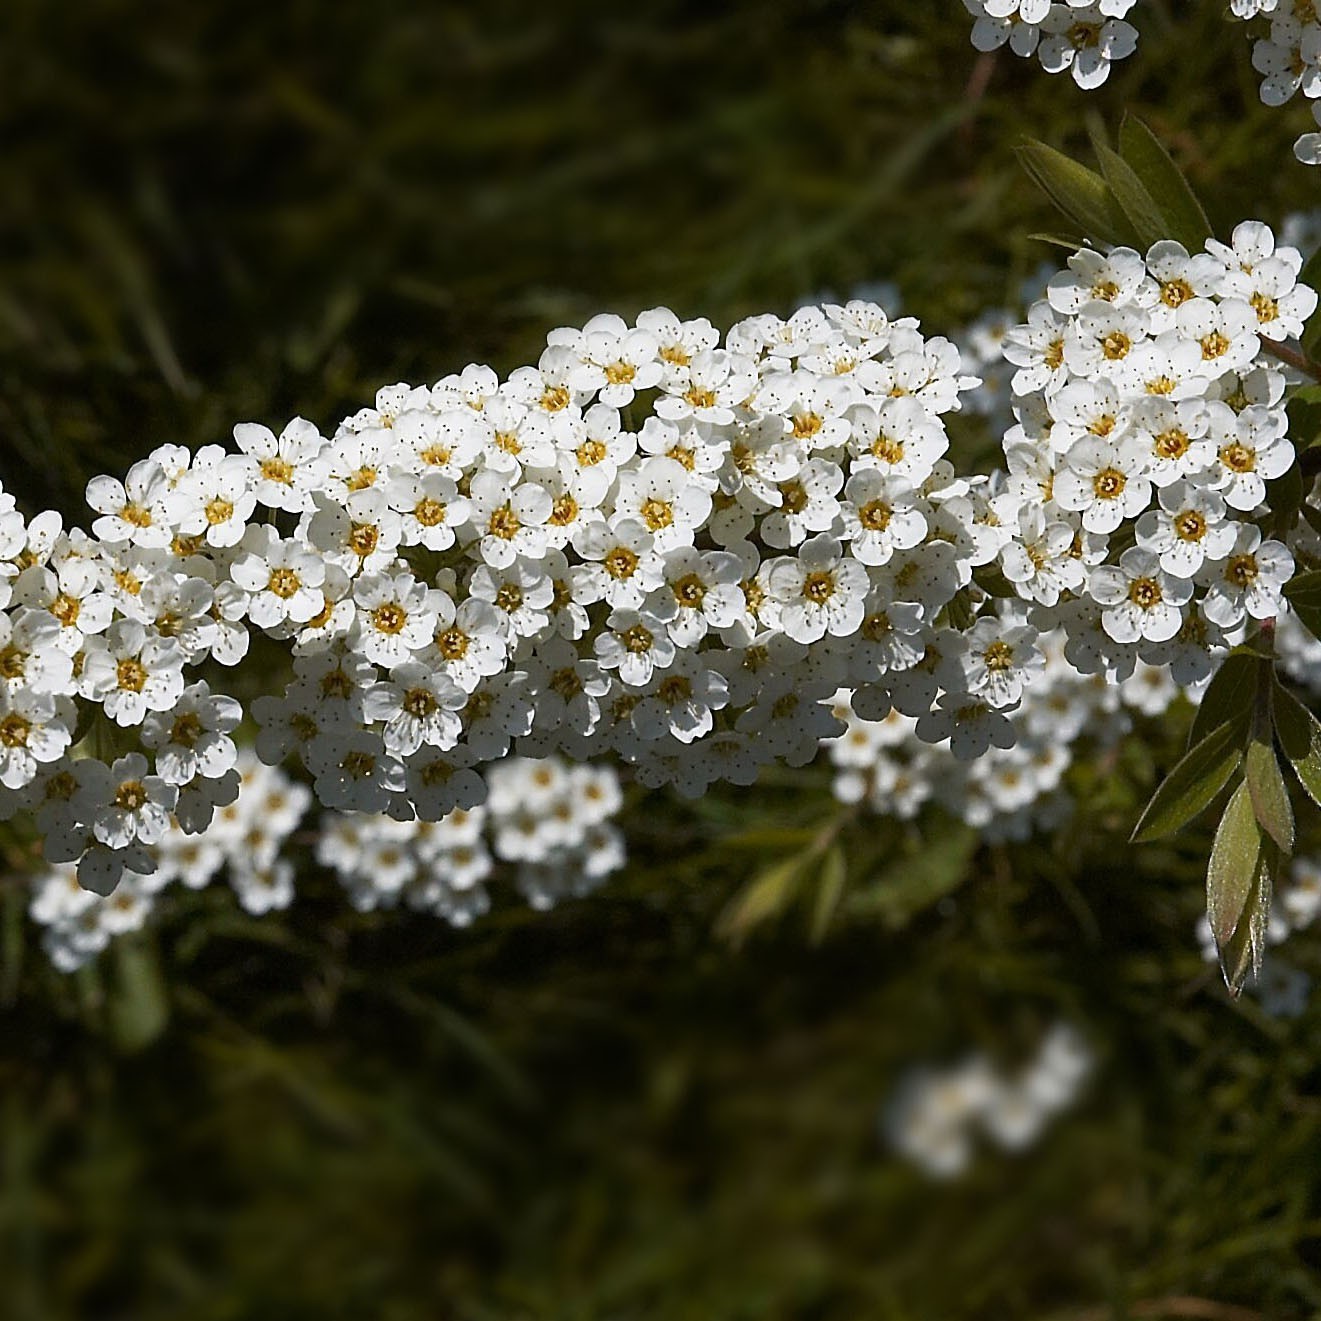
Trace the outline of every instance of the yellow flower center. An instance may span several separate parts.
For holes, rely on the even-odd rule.
[[[117,667],[117,686],[121,691],[142,692],[149,678],[148,670],[135,658],[129,657],[119,661]]]

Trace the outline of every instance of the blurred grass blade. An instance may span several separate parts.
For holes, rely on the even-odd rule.
[[[1243,755],[1239,742],[1239,731],[1231,724],[1224,724],[1217,727],[1180,760],[1156,790],[1134,829],[1130,842],[1142,843],[1173,833],[1195,818],[1215,799],[1240,765]]]
[[[1162,218],[1165,237],[1175,239],[1192,253],[1200,251],[1213,232],[1201,202],[1164,146],[1144,121],[1126,113],[1119,130],[1119,154],[1142,183],[1158,208]]]
[[[158,1038],[167,1024],[169,1012],[165,987],[154,949],[143,939],[122,939],[114,945],[115,965],[114,978],[108,1001],[109,1022],[113,1038],[120,1049],[130,1053],[144,1049]]]
[[[828,851],[823,861],[818,880],[810,930],[810,939],[813,944],[820,944],[827,933],[845,890],[847,879],[847,870],[842,847],[837,842]]]
[[[796,897],[798,881],[811,854],[810,850],[795,854],[763,870],[738,892],[726,907],[717,924],[718,932],[738,945],[754,927],[784,912]]]

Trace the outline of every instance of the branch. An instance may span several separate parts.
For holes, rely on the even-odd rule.
[[[1321,380],[1321,366],[1301,351],[1293,349],[1279,342],[1264,337],[1259,337],[1263,351],[1276,359],[1317,380]]]

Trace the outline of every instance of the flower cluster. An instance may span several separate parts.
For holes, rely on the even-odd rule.
[[[308,422],[235,428],[236,449],[160,447],[125,476],[91,481],[92,535],[0,502],[0,816],[31,810],[51,863],[75,863],[84,886],[107,894],[125,869],[147,876],[170,829],[198,836],[237,795],[239,704],[210,684],[244,657],[288,681],[252,704],[262,762],[300,761],[321,804],[340,813],[383,813],[401,826],[400,840],[374,827],[367,844],[407,847],[418,867],[435,843],[413,827],[477,808],[489,793],[481,769],[507,756],[623,759],[641,784],[698,795],[716,780],[749,785],[769,761],[801,766],[844,729],[899,728],[968,762],[1027,738],[1021,754],[987,764],[998,783],[970,819],[1015,813],[1048,793],[1067,759],[1055,720],[1086,725],[1095,703],[1075,676],[1123,682],[1145,663],[1186,687],[1206,680],[1226,645],[1277,611],[1294,561],[1264,511],[1265,483],[1291,466],[1282,374],[1267,350],[1303,327],[1317,296],[1297,280],[1301,257],[1249,222],[1197,256],[1164,242],[1147,253],[1079,251],[1002,347],[1014,369],[1005,471],[965,478],[949,463],[945,418],[976,385],[952,344],[861,300],[748,319],[721,338],[710,323],[656,311],[554,331],[540,360],[502,380],[478,366],[427,387],[391,386],[326,439]],[[886,794],[877,774],[853,796]]]
[[[975,20],[971,40],[977,50],[989,52],[1006,45],[1018,56],[1035,56],[1047,73],[1069,72],[1080,89],[1097,88],[1107,80],[1112,62],[1127,57],[1135,50],[1139,33],[1125,18],[1137,0],[963,0]]]
[[[1288,472],[1294,458],[1284,401],[1286,379],[1270,349],[1300,331],[1317,304],[1316,292],[1297,282],[1302,258],[1258,222],[1238,225],[1230,245],[1208,240],[1205,253],[1191,255],[1179,244],[1163,240],[1143,256],[1129,249],[1077,253],[1005,343],[1005,355],[1017,368],[1012,384],[1017,423],[1005,436],[1008,498],[1001,515],[1018,530],[1000,553],[1000,568],[1019,596],[1033,602],[1036,627],[1059,627],[1067,638],[1063,653],[1076,670],[1123,679],[1139,660],[1168,669],[1183,686],[1207,679],[1225,647],[1282,610],[1282,588],[1294,570],[1290,527],[1278,538],[1265,506],[1267,482]]]
[[[972,385],[953,346],[862,302],[744,321],[722,341],[709,323],[644,312],[632,326],[611,315],[553,335],[539,363],[504,380],[477,366],[428,387],[392,386],[325,440],[308,422],[235,428],[236,450],[161,446],[120,480],[96,477],[87,490],[96,517],[90,536],[45,513],[27,523],[7,497],[0,520],[0,676],[0,811],[33,810],[51,862],[76,861],[86,887],[108,893],[126,867],[144,875],[171,820],[195,834],[238,792],[233,735],[243,712],[194,671],[239,663],[259,636],[270,672],[269,638],[291,647],[293,673],[282,694],[256,700],[257,753],[272,766],[296,754],[326,807],[436,821],[485,797],[478,768],[507,754],[621,755],[642,782],[697,794],[716,779],[750,784],[765,761],[805,762],[837,726],[825,705],[839,685],[868,686],[867,711],[883,715],[895,686],[905,709],[928,716],[922,737],[955,739],[967,756],[1010,736],[1001,716],[1039,662],[1028,629],[979,620],[969,655],[942,614],[996,549],[986,479],[955,476],[942,417]],[[939,656],[915,671],[938,627],[946,637]],[[121,756],[94,757],[109,742]]]
[[[1040,1137],[1050,1120],[1075,1104],[1093,1067],[1093,1055],[1075,1029],[1060,1023],[1046,1034],[1033,1058],[1015,1074],[1004,1074],[986,1057],[978,1054],[953,1067],[917,1069],[903,1081],[881,1119],[883,1135],[889,1147],[932,1178],[952,1178],[964,1172],[972,1160],[979,1132],[1007,1151],[1022,1152]]]
[[[263,766],[249,751],[240,753],[233,768],[238,785],[234,799],[220,807],[205,834],[188,834],[171,820],[148,850],[153,867],[142,871],[127,869],[113,894],[102,897],[80,886],[73,863],[60,864],[34,878],[29,914],[43,929],[43,944],[54,965],[62,971],[73,971],[103,951],[114,936],[141,929],[151,914],[158,897],[176,882],[193,891],[205,888],[224,872],[244,910],[257,915],[287,907],[293,898],[293,865],[282,853],[310,805],[311,792],[279,770]]]
[[[617,774],[607,767],[571,766],[556,758],[537,760],[510,758],[491,767],[484,775],[490,790],[485,805],[456,809],[439,822],[395,820],[387,816],[326,814],[315,851],[319,861],[336,871],[359,912],[406,905],[464,927],[489,909],[490,900],[484,884],[498,861],[514,866],[516,888],[535,909],[548,909],[561,899],[589,894],[624,863],[624,839],[612,822],[623,801]]]
[[[490,908],[485,884],[499,863],[509,864],[518,890],[532,906],[545,910],[563,897],[587,894],[624,863],[624,840],[612,821],[623,802],[618,777],[610,768],[570,767],[555,759],[540,761],[508,758],[485,771],[491,791],[486,807],[457,809],[439,822],[402,822],[386,817],[324,813],[317,823],[312,848],[317,860],[336,872],[359,912],[405,904],[463,927]],[[188,835],[172,820],[149,852],[156,868],[148,873],[126,870],[113,894],[102,897],[81,887],[72,863],[55,866],[34,878],[29,914],[43,930],[43,945],[58,970],[72,972],[101,953],[115,936],[142,929],[159,899],[174,883],[200,891],[224,874],[245,911],[257,917],[290,906],[295,892],[291,839],[312,803],[311,790],[242,750],[235,766],[239,787],[235,800],[219,808],[205,834]]]
[[[862,720],[853,712],[847,691],[838,693],[834,712],[846,725],[846,733],[825,743],[836,773],[832,789],[841,803],[863,803],[878,815],[910,820],[931,803],[975,829],[986,842],[1017,841],[1060,827],[1071,815],[1075,806],[1064,779],[1085,741],[1091,755],[1110,749],[1130,730],[1133,716],[1161,717],[1181,694],[1197,701],[1202,685],[1182,690],[1165,669],[1141,663],[1119,684],[1109,683],[1102,674],[1082,675],[1063,657],[1064,636],[1051,632],[1039,641],[1047,663],[1040,677],[1025,689],[1021,705],[1009,715],[1016,739],[1010,748],[993,748],[977,760],[960,761],[945,743],[931,746],[916,736],[917,721],[895,710],[880,721]]]
[[[1313,116],[1321,126],[1321,44],[1321,17],[1314,0],[1231,0],[1231,10],[1236,18],[1248,20],[1262,16],[1270,19],[1268,34],[1255,40],[1252,56],[1253,66],[1262,76],[1259,92],[1262,103],[1272,106],[1283,105],[1300,92],[1313,103]],[[1295,144],[1295,156],[1305,164],[1321,164],[1321,131],[1302,135]]]

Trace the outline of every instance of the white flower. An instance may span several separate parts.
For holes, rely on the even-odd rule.
[[[233,429],[233,436],[240,449],[256,462],[254,493],[256,501],[269,508],[298,513],[310,508],[309,494],[321,477],[320,459],[325,443],[316,426],[301,418],[295,418],[286,425],[278,439],[268,427],[254,423],[239,423]]]
[[[1163,571],[1186,578],[1196,575],[1206,560],[1219,560],[1228,554],[1236,539],[1239,525],[1226,521],[1224,500],[1216,492],[1183,479],[1159,490],[1159,510],[1149,510],[1138,519],[1136,529],[1138,545],[1157,554]]]
[[[727,684],[722,674],[708,668],[704,660],[695,653],[685,652],[653,682],[651,687],[634,709],[632,715],[634,727],[644,739],[655,739],[668,735],[686,744],[703,737],[713,729],[712,711],[724,708],[727,701]]]
[[[171,487],[163,470],[153,461],[143,460],[131,466],[123,483],[110,476],[96,476],[88,482],[86,496],[89,506],[103,516],[94,520],[92,530],[95,536],[108,543],[131,543],[138,546],[161,548],[169,545],[173,535],[166,503]]]
[[[1293,465],[1294,447],[1284,436],[1288,421],[1283,412],[1252,405],[1242,411],[1236,419],[1218,413],[1213,415],[1210,435],[1217,446],[1217,469],[1212,483],[1231,508],[1245,512],[1255,510],[1266,497],[1266,481],[1282,476]]]
[[[1112,532],[1127,518],[1131,518],[1146,508],[1151,498],[1151,482],[1145,475],[1145,462],[1141,451],[1132,439],[1119,442],[1090,438],[1074,446],[1066,457],[1067,466],[1056,475],[1053,494],[1062,508],[1081,513],[1082,528],[1099,534]]]
[[[662,560],[655,550],[655,535],[641,519],[624,517],[607,522],[599,517],[585,525],[574,538],[574,548],[586,562],[578,577],[583,586],[590,589],[590,599],[603,600],[614,609],[637,609],[661,581]]]
[[[390,480],[386,487],[388,505],[401,516],[401,541],[404,546],[421,545],[430,550],[444,551],[454,544],[456,537],[455,529],[470,521],[471,514],[469,500],[458,495],[455,481],[442,471],[427,471],[420,474],[402,473]]]
[[[607,621],[607,629],[597,636],[594,646],[596,656],[603,668],[617,671],[621,682],[632,688],[641,688],[649,684],[655,670],[666,668],[674,662],[677,650],[662,620],[645,613],[627,609],[612,611]]]
[[[35,779],[41,766],[57,762],[69,747],[76,718],[74,704],[69,698],[39,692],[23,687],[11,690],[0,685],[0,784],[11,791],[21,788]]]
[[[1064,591],[1074,591],[1084,583],[1087,573],[1080,556],[1074,554],[1075,529],[1064,521],[1048,521],[1045,511],[1038,505],[1024,505],[1019,512],[1018,535],[1007,543],[1001,551],[1001,567],[1007,579],[1016,586],[1021,594],[1044,605],[1055,606]]]
[[[529,483],[513,485],[500,473],[486,469],[472,480],[469,519],[473,530],[479,539],[478,550],[483,561],[495,569],[506,569],[520,556],[530,559],[540,558],[547,546],[547,534],[544,526],[552,512],[552,499],[542,487]]]
[[[389,808],[393,797],[403,792],[405,785],[404,766],[400,760],[386,751],[378,734],[366,730],[343,729],[323,732],[315,737],[308,746],[304,758],[315,777],[314,788],[319,801],[329,807],[345,810],[380,812]]]
[[[130,753],[117,759],[111,767],[96,763],[75,794],[74,805],[82,819],[90,824],[94,838],[109,849],[124,850],[134,843],[153,845],[162,839],[170,824],[170,813],[177,803],[178,789],[159,776],[149,774],[146,758],[138,753]]]
[[[663,583],[646,598],[645,606],[648,613],[665,622],[672,640],[681,647],[695,647],[710,630],[728,628],[743,616],[744,597],[739,585],[744,575],[743,561],[736,555],[723,551],[700,552],[690,546],[670,551],[663,559]]]
[[[790,548],[798,545],[811,533],[828,531],[833,527],[842,507],[836,497],[844,482],[844,475],[837,463],[817,458],[808,461],[795,476],[779,484],[780,506],[762,518],[761,536],[768,545],[778,548]]]
[[[365,694],[364,713],[369,720],[384,722],[382,736],[386,749],[397,757],[406,758],[425,745],[447,750],[457,744],[462,732],[462,722],[459,716],[468,699],[468,694],[445,674],[432,671],[426,665],[410,662],[398,666],[392,671],[390,681],[374,683]]]
[[[805,541],[795,557],[782,557],[770,562],[768,581],[772,595],[782,604],[782,628],[795,641],[809,643],[817,641],[825,635],[846,636],[856,631],[862,621],[869,582],[865,565],[845,557],[841,545],[834,537],[823,534]]]
[[[686,468],[676,460],[668,457],[648,457],[633,470],[621,473],[615,497],[615,520],[628,519],[641,523],[652,536],[652,549],[660,553],[691,542],[695,530],[709,518],[712,503],[709,491],[691,478]]]
[[[326,565],[322,556],[297,539],[283,539],[268,524],[249,528],[241,544],[241,550],[230,566],[230,576],[249,596],[246,614],[257,627],[270,630],[289,620],[297,624],[306,624],[322,611],[325,602],[322,587],[326,578]]]
[[[1015,739],[1014,728],[1007,716],[984,699],[961,693],[943,693],[939,698],[936,706],[918,719],[915,729],[916,736],[926,742],[937,743],[948,738],[951,752],[958,761],[969,761],[984,755],[991,746],[1006,749],[1013,746]]]
[[[995,618],[982,618],[967,635],[965,651],[960,659],[966,692],[983,698],[998,708],[1012,706],[1021,700],[1025,686],[1045,670],[1045,658],[1037,647],[1037,630],[1029,625]]]
[[[208,683],[201,681],[186,687],[170,709],[148,713],[141,734],[143,744],[154,751],[157,772],[168,784],[185,785],[198,776],[213,779],[220,778],[237,763],[237,748],[229,735],[237,728],[242,716],[242,707],[233,698],[220,694],[211,694]]]
[[[1256,621],[1274,617],[1282,608],[1284,585],[1294,573],[1294,559],[1286,547],[1279,542],[1262,539],[1260,530],[1252,524],[1237,525],[1237,538],[1220,562],[1206,567],[1205,575],[1208,585],[1204,608],[1207,618],[1222,628],[1231,629],[1242,623],[1245,614]]]
[[[845,489],[846,501],[841,507],[842,536],[848,543],[852,556],[866,565],[885,565],[897,551],[912,549],[922,542],[928,531],[927,519],[918,506],[913,489],[903,477],[885,475],[882,470],[863,469],[851,475]]]
[[[194,458],[192,466],[166,498],[166,505],[175,526],[181,534],[203,536],[208,545],[219,548],[234,546],[242,539],[248,519],[255,511],[256,493],[252,477],[255,461],[246,455],[230,455],[218,446],[205,446]]]
[[[387,574],[365,574],[354,583],[353,596],[358,609],[354,629],[354,644],[367,659],[388,668],[403,664],[433,639],[438,615],[438,599],[442,594],[420,582],[409,573]]]
[[[80,679],[80,691],[83,696],[102,703],[107,715],[121,726],[140,725],[148,711],[166,711],[173,707],[183,691],[182,656],[175,640],[150,634],[137,621],[121,619],[112,624],[106,635],[104,649],[87,653]]]
[[[1255,359],[1260,349],[1257,333],[1259,324],[1256,312],[1249,303],[1238,299],[1227,299],[1216,302],[1203,298],[1195,298],[1181,305],[1176,313],[1176,328],[1182,337],[1199,345],[1205,370],[1212,375],[1242,370]]]
[[[1123,553],[1117,566],[1100,566],[1092,571],[1089,586],[1090,594],[1104,607],[1102,623],[1106,633],[1117,642],[1126,643],[1145,639],[1156,642],[1165,641],[1177,635],[1183,621],[1182,609],[1193,596],[1193,581],[1189,578],[1178,578],[1162,569],[1158,557],[1150,551],[1135,546]]]
[[[1111,62],[1129,56],[1136,48],[1138,33],[1132,25],[1119,19],[1106,17],[1104,4],[1090,4],[1085,7],[1053,7],[1042,23],[1043,37],[1037,49],[1038,59],[1047,72],[1055,73],[1068,69],[1079,88],[1090,89],[1101,86],[1108,78]]]

